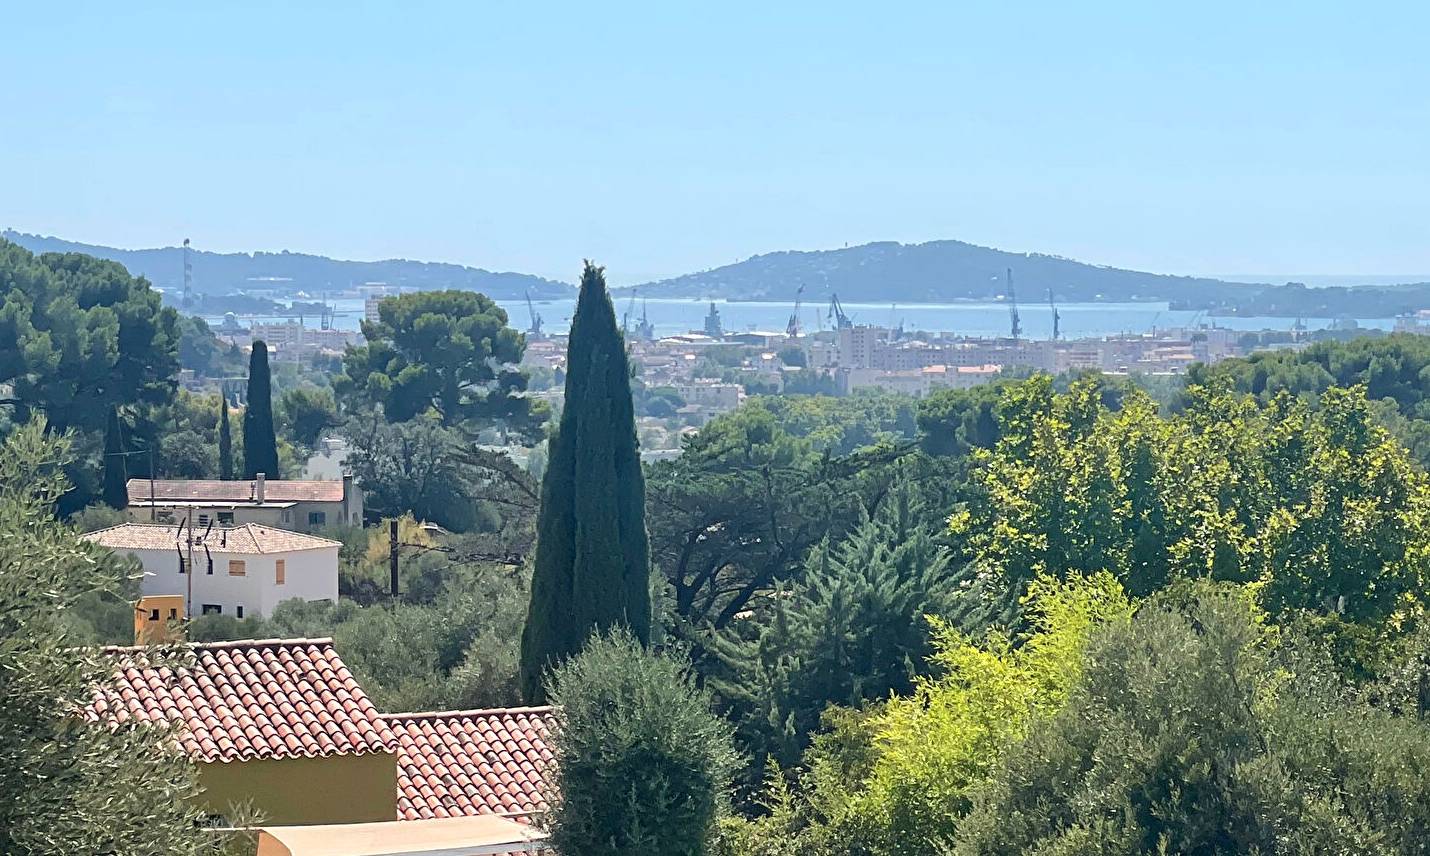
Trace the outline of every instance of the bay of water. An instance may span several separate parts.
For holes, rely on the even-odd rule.
[[[1249,316],[1213,317],[1197,311],[1168,309],[1167,303],[1059,303],[1060,331],[1066,339],[1145,333],[1158,329],[1202,323],[1243,331],[1291,330],[1294,318]],[[983,337],[1008,335],[1011,324],[1008,305],[996,302],[967,302],[951,304],[843,304],[844,312],[857,324],[891,327],[903,323],[905,329]],[[644,309],[659,337],[702,330],[709,302],[692,300],[650,299],[634,303],[630,325],[635,328]],[[726,332],[784,331],[795,306],[792,302],[716,302]],[[565,333],[575,307],[575,299],[534,302],[547,333]],[[1052,326],[1051,309],[1045,304],[1019,306],[1023,335],[1034,340],[1050,338]],[[363,315],[362,299],[341,299],[330,302],[335,308],[334,327],[356,330]],[[802,330],[807,333],[832,328],[825,306],[803,305],[800,312]],[[531,321],[524,300],[498,300],[514,327],[525,330]],[[1361,327],[1391,329],[1395,320],[1391,318],[1356,319]],[[1302,320],[1310,330],[1330,327],[1332,318],[1307,318]],[[618,319],[631,309],[629,300],[617,302]],[[220,323],[223,318],[207,318],[210,324]]]

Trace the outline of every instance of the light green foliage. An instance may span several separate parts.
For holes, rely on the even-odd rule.
[[[548,442],[549,456],[542,484],[531,605],[522,639],[522,684],[525,697],[534,703],[543,697],[544,670],[579,651],[590,634],[623,624],[643,643],[650,640],[650,548],[645,519],[645,481],[637,451],[628,361],[601,268],[587,262],[569,339],[564,409],[559,424]]]
[[[1032,628],[1016,640],[998,631],[990,631],[985,639],[976,642],[937,622],[933,661],[940,676],[920,679],[912,696],[892,698],[871,720],[877,754],[862,788],[850,794],[833,824],[865,839],[871,852],[933,854],[950,838],[960,818],[971,808],[973,791],[994,769],[1004,744],[1021,736],[1035,719],[1058,709],[1077,680],[1082,666],[1082,651],[1092,631],[1104,623],[1125,621],[1130,612],[1130,602],[1110,575],[1102,574],[1060,582],[1045,578],[1034,583],[1027,596]]]
[[[1224,384],[1189,387],[1183,413],[1162,420],[1153,401],[1137,391],[1121,394],[1120,409],[1109,409],[1097,378],[1080,379],[1059,395],[1044,376],[1007,389],[999,406],[1003,435],[993,450],[979,454],[976,478],[985,495],[957,510],[949,522],[955,536],[969,543],[978,573],[1004,585],[1004,605],[1033,576],[1111,571],[1136,595],[1148,594],[1181,577],[1257,581],[1273,610],[1314,609],[1361,620],[1390,618],[1421,590],[1427,568],[1426,481],[1386,431],[1375,424],[1361,391],[1332,390],[1315,410],[1284,396],[1263,407]]]
[[[708,695],[696,688],[687,663],[670,655],[650,653],[623,627],[592,637],[584,651],[556,668],[551,675],[550,698],[558,706],[558,724],[553,739],[555,758],[549,826],[553,848],[563,856],[621,856],[638,853],[693,856],[707,853],[735,761],[727,726],[710,712]]]
[[[45,432],[43,421],[34,421],[10,434],[0,451],[0,698],[0,851],[11,856],[67,853],[103,853],[127,856],[212,853],[220,840],[196,828],[198,788],[194,770],[163,731],[147,727],[105,728],[82,720],[96,684],[108,678],[112,664],[96,650],[79,648],[66,613],[85,599],[112,590],[114,575],[100,552],[50,515],[50,505],[66,488],[61,466],[68,455],[68,442]]]
[[[1130,622],[1113,622],[1098,629],[1087,648],[1085,666],[1061,710],[1034,725],[998,762],[996,772],[957,831],[959,855],[1202,853],[1206,854],[1423,853],[1430,844],[1424,834],[1430,820],[1429,729],[1417,722],[1351,700],[1313,656],[1274,656],[1277,634],[1261,622],[1244,595],[1200,587],[1144,605]]]
[[[542,422],[522,394],[526,380],[517,368],[526,344],[521,334],[509,326],[506,312],[482,293],[451,290],[417,292],[384,299],[380,305],[378,322],[363,322],[362,329],[367,344],[349,349],[344,359],[344,373],[334,381],[335,390],[355,405],[380,405],[391,421],[406,421],[434,409],[446,426],[454,426],[470,420],[482,421],[499,420],[514,430],[534,432]]]

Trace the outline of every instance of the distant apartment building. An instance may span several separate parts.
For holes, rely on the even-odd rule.
[[[379,310],[380,304],[391,295],[384,294],[368,294],[364,300],[364,319],[370,323],[376,323],[380,321]]]
[[[672,389],[688,404],[707,409],[716,412],[727,412],[738,407],[744,395],[743,385],[735,383],[702,383],[696,382],[675,384]]]
[[[364,496],[349,474],[332,481],[270,480],[261,475],[257,479],[228,481],[204,480],[130,479],[127,484],[129,519],[136,522],[177,523],[184,520],[197,527],[253,523],[298,531],[309,531],[330,525],[362,525]]]
[[[922,398],[939,389],[966,389],[991,381],[1000,375],[1002,367],[994,364],[978,366],[954,366],[936,365],[915,369],[892,371],[877,369],[840,369],[835,372],[837,390],[843,395],[865,389],[874,389]]]
[[[307,327],[301,321],[266,322],[254,321],[249,329],[252,341],[263,340],[276,361],[298,361],[322,352],[340,353],[349,345],[358,343],[361,335],[356,331]]]

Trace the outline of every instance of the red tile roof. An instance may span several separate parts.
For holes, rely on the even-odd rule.
[[[196,546],[205,545],[213,552],[232,554],[269,554],[338,547],[343,546],[340,541],[253,523],[211,528],[181,528],[175,524],[125,523],[81,535],[83,539],[116,550],[175,550],[187,541]]]
[[[397,749],[396,736],[336,653],[330,639],[296,639],[199,643],[183,646],[175,656],[138,647],[104,649],[115,661],[115,682],[99,690],[89,715],[98,720],[164,722],[180,726],[179,741],[186,754],[198,761],[235,761],[393,752]]]
[[[153,493],[156,501],[209,502],[220,504],[251,504],[256,502],[256,480],[225,481],[215,480],[154,480]],[[342,502],[344,494],[344,482],[335,480],[277,480],[265,479],[264,502]],[[151,493],[150,480],[137,478],[127,481],[129,502],[136,505],[148,503]]]
[[[545,809],[542,773],[554,756],[547,740],[554,721],[551,707],[519,708],[389,715],[382,716],[398,736],[398,817],[407,820],[485,814],[496,814],[523,820]]]

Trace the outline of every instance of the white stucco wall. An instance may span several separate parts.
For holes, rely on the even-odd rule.
[[[260,554],[239,554],[210,550],[213,560],[213,574],[207,573],[207,557],[201,547],[193,551],[193,578],[179,573],[179,554],[174,550],[120,550],[134,555],[145,569],[140,588],[143,595],[188,595],[192,615],[201,615],[205,604],[218,605],[224,615],[237,616],[239,606],[243,607],[243,617],[266,617],[282,601],[292,599],[338,601],[338,544],[307,550]],[[245,561],[245,575],[236,577],[230,574],[229,560]],[[276,585],[276,562],[279,558],[285,561],[285,584]]]

